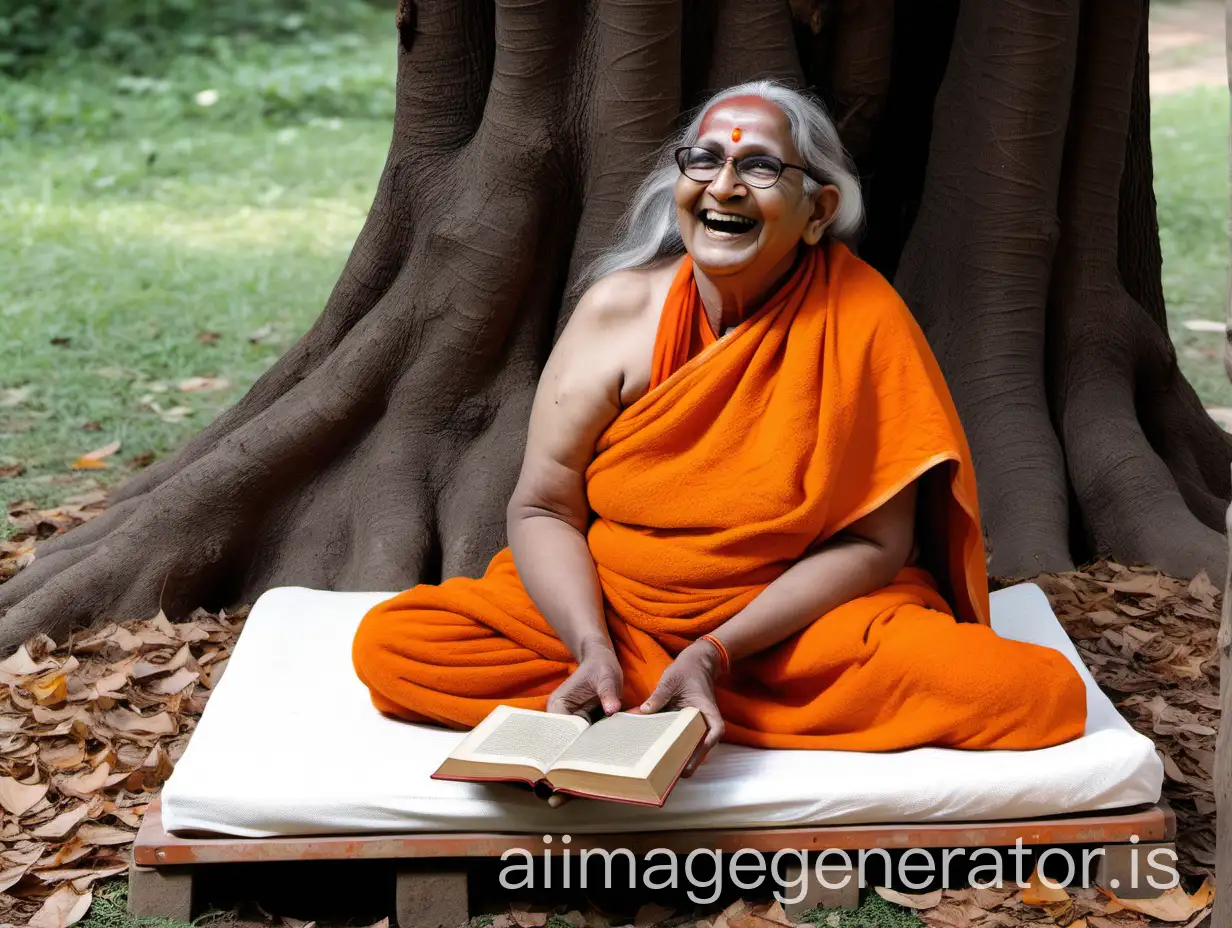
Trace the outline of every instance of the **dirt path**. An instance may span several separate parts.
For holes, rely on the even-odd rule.
[[[1228,80],[1225,44],[1225,6],[1218,0],[1190,0],[1178,3],[1157,1],[1152,4],[1149,28],[1149,41],[1151,60],[1151,91],[1153,96],[1180,92],[1201,86],[1224,85]]]

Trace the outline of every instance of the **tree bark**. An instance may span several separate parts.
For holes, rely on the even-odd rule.
[[[1151,174],[1145,4],[1113,0],[963,0],[924,5],[892,0],[613,0],[403,0],[397,13],[398,74],[392,143],[371,211],[338,282],[315,326],[240,401],[181,450],[120,487],[107,514],[42,547],[34,563],[0,589],[0,649],[41,630],[60,638],[73,622],[247,602],[272,585],[394,590],[459,574],[476,575],[504,542],[504,508],[517,475],[535,382],[571,307],[565,291],[581,267],[605,247],[653,152],[687,109],[730,83],[764,76],[815,87],[827,102],[863,175],[870,222],[859,252],[895,282],[925,329],[947,376],[974,451],[993,574],[1025,577],[1101,555],[1154,564],[1178,575],[1224,571],[1223,513],[1231,492],[1232,446],[1180,374],[1166,329]]]

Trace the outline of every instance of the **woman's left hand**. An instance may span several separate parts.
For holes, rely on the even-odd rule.
[[[644,713],[651,713],[666,709],[679,709],[692,706],[699,710],[707,725],[706,735],[699,744],[682,772],[684,776],[691,776],[723,734],[724,725],[714,694],[714,681],[721,667],[717,651],[708,642],[698,641],[686,647],[663,673],[655,690],[642,705],[630,711]]]

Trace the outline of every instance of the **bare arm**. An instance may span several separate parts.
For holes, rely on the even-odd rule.
[[[518,481],[507,508],[507,530],[514,561],[525,588],[539,610],[579,661],[590,646],[612,647],[605,622],[602,593],[586,539],[589,517],[584,474],[593,458],[596,440],[620,411],[621,352],[613,349],[627,331],[629,320],[637,305],[637,288],[626,281],[601,280],[581,298],[543,370],[531,412],[526,451]]]
[[[907,562],[913,545],[917,488],[913,482],[877,509],[828,540],[814,552],[803,557],[763,589],[756,599],[712,633],[723,643],[733,661],[758,652],[776,644],[838,606],[888,585]]]

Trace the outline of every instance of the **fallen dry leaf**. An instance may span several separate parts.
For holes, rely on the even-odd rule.
[[[123,844],[131,841],[135,836],[135,832],[126,830],[115,826],[90,823],[85,823],[78,829],[76,836],[88,844],[105,846]]]
[[[1046,885],[1040,878],[1037,867],[1031,874],[1027,882],[1027,887],[1021,893],[1021,901],[1028,906],[1037,907],[1047,907],[1066,903],[1070,901],[1069,893],[1063,888]]]
[[[128,864],[106,868],[66,868],[35,871],[35,875],[45,882],[51,883],[65,881],[69,882],[77,892],[84,892],[94,881],[128,871]]]
[[[44,706],[62,703],[67,695],[67,680],[61,672],[29,682],[28,688],[39,704]]]
[[[17,883],[41,856],[41,848],[36,847],[26,851],[10,855],[7,867],[0,868],[0,892],[3,892]]]
[[[76,834],[68,840],[62,843],[55,843],[52,849],[46,852],[34,866],[34,870],[59,868],[82,858],[92,853],[92,849]]]
[[[984,910],[991,910],[996,908],[1008,899],[1015,895],[1015,889],[1011,887],[998,888],[988,887],[980,887],[971,889],[971,900],[979,907]]]
[[[144,680],[149,677],[174,671],[181,668],[187,663],[191,656],[189,647],[187,643],[172,654],[166,650],[151,652],[140,659],[132,666],[131,677],[136,680]]]
[[[540,911],[531,911],[528,907],[515,904],[509,914],[513,922],[521,928],[542,928],[547,924],[548,913]]]
[[[98,768],[67,777],[56,778],[54,782],[58,791],[63,794],[77,798],[89,799],[104,786],[111,772],[112,768],[110,763],[104,762]]]
[[[89,811],[89,804],[82,803],[77,806],[59,814],[49,821],[30,832],[31,836],[59,840],[65,837],[86,818]]]
[[[200,671],[182,667],[170,676],[155,680],[148,684],[148,689],[156,693],[169,696],[181,692],[189,685],[199,680],[201,675]]]
[[[743,899],[739,899],[729,905],[714,918],[712,928],[728,928],[732,924],[742,917],[750,910],[750,906]]]
[[[634,928],[651,928],[671,918],[675,910],[652,903],[642,905],[638,910],[634,920]]]
[[[1195,906],[1190,896],[1179,886],[1174,886],[1156,898],[1140,899],[1124,899],[1108,891],[1104,892],[1124,909],[1140,913],[1167,922],[1187,922],[1199,907]]]
[[[172,424],[181,422],[194,411],[188,406],[180,405],[165,408],[155,400],[153,394],[147,394],[141,398],[139,405],[143,408],[153,412],[163,421]]]
[[[13,682],[23,677],[40,673],[57,665],[55,659],[47,658],[36,660],[27,648],[28,643],[23,643],[14,654],[0,663],[0,684]]]
[[[32,388],[28,386],[23,386],[25,387],[0,389],[0,408],[14,408],[23,404],[29,398]]]
[[[155,734],[174,734],[178,727],[168,712],[159,712],[149,716],[142,716],[135,711],[124,709],[114,709],[104,714],[104,721],[109,725],[119,731],[128,732],[141,732]]]
[[[107,466],[105,459],[117,453],[121,447],[121,443],[117,440],[83,455],[73,462],[72,469],[78,470],[103,468]]]
[[[230,381],[225,378],[210,376],[198,376],[185,379],[178,383],[178,389],[182,392],[215,391],[230,388]]]
[[[1196,908],[1203,908],[1214,903],[1215,886],[1209,876],[1194,893],[1190,897],[1191,904]]]
[[[88,890],[84,893],[77,893],[70,885],[62,884],[45,901],[42,906],[28,922],[30,928],[66,928],[83,918],[88,910],[92,899],[92,893]]]
[[[922,921],[931,928],[970,928],[972,921],[970,917],[962,907],[951,902],[943,902],[940,906],[922,911],[920,915]],[[980,911],[981,918],[987,914]]]
[[[13,815],[20,816],[24,814],[44,797],[49,789],[50,783],[32,784],[24,784],[13,778],[0,775],[0,806]]]
[[[776,898],[765,912],[760,913],[760,917],[774,923],[792,926],[792,921],[786,914],[781,903]]]
[[[895,891],[886,887],[878,886],[874,889],[880,897],[890,902],[913,909],[928,909],[939,905],[943,896],[943,890],[937,890],[922,894],[908,894]]]

